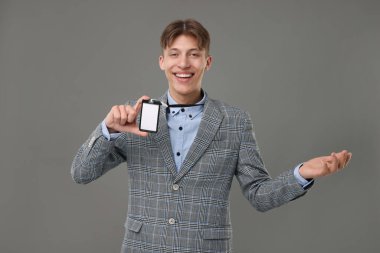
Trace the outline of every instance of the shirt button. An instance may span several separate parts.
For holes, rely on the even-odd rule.
[[[185,112],[185,109],[183,108],[182,107],[181,112]]]
[[[176,155],[179,156],[181,155],[180,152],[177,152]]]
[[[176,191],[179,190],[179,185],[177,184],[173,184],[172,188],[174,188],[172,189]]]
[[[170,218],[168,221],[168,223],[172,225],[176,223],[176,222],[174,218]]]
[[[179,130],[182,131],[183,129],[183,127],[179,127]]]
[[[189,117],[192,118],[192,115],[190,113]]]

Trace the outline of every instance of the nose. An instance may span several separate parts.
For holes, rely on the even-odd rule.
[[[190,67],[190,65],[189,60],[187,56],[183,56],[179,58],[178,65],[179,68],[184,69]]]

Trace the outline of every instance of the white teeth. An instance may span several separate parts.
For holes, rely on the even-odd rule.
[[[176,73],[175,76],[182,78],[188,78],[192,76],[192,74],[186,74]]]

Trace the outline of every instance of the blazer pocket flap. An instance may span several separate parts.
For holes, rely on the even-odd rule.
[[[140,231],[143,224],[143,222],[132,218],[128,217],[126,222],[125,225],[127,229],[137,233]]]
[[[207,228],[202,230],[203,239],[213,240],[211,239],[230,239],[232,236],[232,228]]]

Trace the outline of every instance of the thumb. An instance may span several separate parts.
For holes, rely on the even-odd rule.
[[[137,126],[136,128],[131,129],[131,130],[130,132],[136,135],[143,137],[147,137],[149,134],[148,132],[144,132],[139,130]]]

